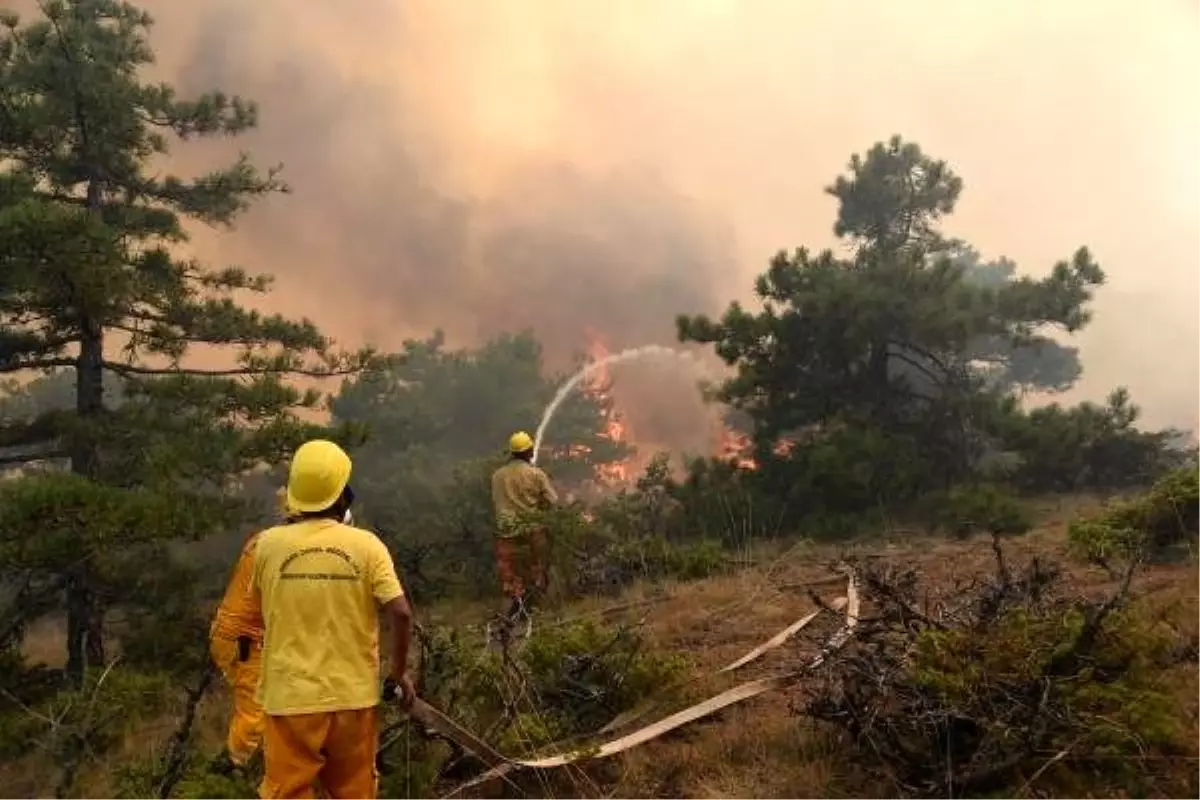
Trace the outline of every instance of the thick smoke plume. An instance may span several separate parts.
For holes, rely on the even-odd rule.
[[[1111,277],[1097,304],[1096,322],[1082,337],[1085,378],[1067,399],[1098,398],[1122,382],[1145,407],[1148,424],[1196,425],[1198,369],[1197,279],[1200,87],[1195,3],[1163,1],[1130,7],[1119,0],[1070,0],[1043,4],[925,0],[842,3],[786,0],[505,0],[498,2],[363,0],[323,3],[283,0],[143,1],[158,21],[155,36],[163,76],[192,92],[219,86],[260,100],[263,127],[247,141],[187,149],[190,167],[245,146],[262,159],[283,161],[296,193],[257,208],[232,236],[197,236],[202,256],[241,263],[279,275],[275,307],[313,317],[341,340],[390,346],[441,326],[453,343],[470,344],[496,331],[533,327],[560,366],[597,330],[610,349],[673,340],[672,319],[677,312],[712,311],[748,294],[752,278],[779,247],[831,245],[832,202],[820,192],[851,153],[898,132],[952,163],[967,185],[950,230],[992,256],[1005,254],[1036,275],[1083,243],[1092,247]],[[650,368],[640,380],[616,375],[634,435],[679,446],[699,444],[680,433],[702,418],[686,377],[663,378]]]

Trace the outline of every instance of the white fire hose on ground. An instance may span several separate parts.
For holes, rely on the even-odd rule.
[[[411,717],[473,754],[489,767],[486,772],[457,787],[446,796],[451,797],[471,788],[521,769],[551,769],[580,761],[607,758],[659,737],[667,732],[764,693],[784,688],[821,666],[831,654],[846,644],[854,633],[860,615],[860,599],[855,574],[849,571],[846,595],[829,604],[829,610],[845,609],[845,622],[826,642],[819,654],[802,668],[785,674],[746,682],[626,735],[606,743],[538,759],[524,760],[508,758],[432,706],[417,698],[410,711]],[[716,672],[731,672],[753,661],[782,644],[818,617],[826,609],[818,609],[785,628],[770,639]],[[392,740],[380,744],[380,754],[393,744]]]

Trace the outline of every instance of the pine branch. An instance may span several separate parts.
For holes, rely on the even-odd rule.
[[[358,373],[361,369],[360,365],[352,364],[342,367],[310,368],[298,366],[261,366],[243,367],[219,370],[206,370],[178,367],[154,368],[108,361],[103,361],[104,368],[126,377],[133,376],[178,376],[219,377],[252,376],[267,374],[285,374],[320,378],[345,376]]]
[[[20,371],[50,369],[58,367],[76,367],[76,359],[67,357],[51,357],[49,358],[21,360],[0,360],[0,374],[7,374]]]
[[[49,449],[34,452],[14,453],[0,453],[0,466],[6,466],[24,464],[53,459],[69,457],[69,452],[66,448],[56,444]]]

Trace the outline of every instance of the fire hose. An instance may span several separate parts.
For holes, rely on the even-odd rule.
[[[817,656],[799,669],[784,674],[743,683],[633,732],[601,745],[578,749],[543,758],[527,760],[513,759],[503,755],[442,712],[419,698],[415,698],[409,713],[410,717],[474,755],[488,767],[487,771],[452,790],[447,797],[521,769],[550,769],[583,760],[593,760],[612,756],[656,738],[670,731],[723,709],[773,690],[785,688],[814,670],[852,637],[859,618],[860,600],[855,577],[852,571],[849,575],[846,595],[800,619],[745,655],[718,671],[723,673],[735,670],[777,647],[811,622],[823,611],[845,609],[845,622],[826,642]],[[399,740],[401,731],[381,740],[377,758]]]

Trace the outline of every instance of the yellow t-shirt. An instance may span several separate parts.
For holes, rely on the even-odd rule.
[[[493,473],[491,482],[492,496],[500,536],[512,536],[522,532],[521,517],[553,504],[557,501],[557,496],[545,472],[539,468],[521,459],[512,459]]]
[[[260,533],[255,533],[247,539],[240,554],[223,598],[216,611],[209,635],[214,638],[235,639],[245,636],[261,642],[263,634],[263,621],[252,585],[254,553]]]
[[[404,594],[387,547],[372,533],[328,519],[303,521],[271,529],[262,533],[255,552],[254,585],[259,594],[265,627],[259,699],[269,715],[288,715],[366,708],[377,705],[380,699],[378,607]]]

